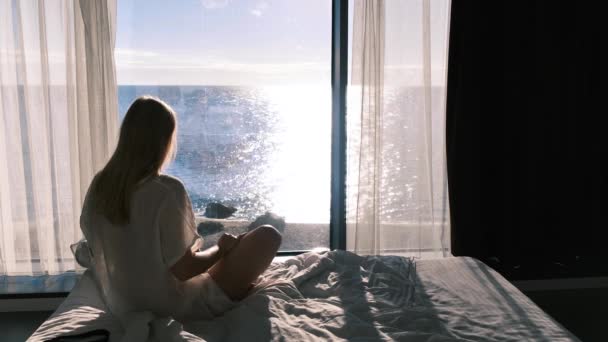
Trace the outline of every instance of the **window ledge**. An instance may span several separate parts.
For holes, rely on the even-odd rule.
[[[279,253],[286,251],[306,251],[318,247],[329,247],[329,223],[306,223],[288,222],[282,227],[271,222],[267,222],[279,230],[283,236],[281,249]],[[213,219],[200,216],[196,216],[196,221],[198,233],[204,238],[204,249],[215,245],[222,233],[238,234],[247,232],[251,221],[231,218],[225,219]]]
[[[16,276],[8,276],[6,275],[0,276],[0,299],[29,298],[38,297],[36,298],[47,297],[60,297],[71,291],[80,277],[81,272],[69,271],[61,274],[53,275]]]

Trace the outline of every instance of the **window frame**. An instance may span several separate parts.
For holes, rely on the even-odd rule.
[[[349,11],[348,6],[349,0],[333,0],[332,7],[332,62],[331,71],[332,93],[332,101],[331,178],[330,232],[330,249],[346,250],[346,168],[347,142],[346,117],[346,91],[348,76],[348,27]]]

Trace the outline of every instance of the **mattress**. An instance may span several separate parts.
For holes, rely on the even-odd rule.
[[[167,318],[148,318],[144,325],[145,329],[133,334],[131,330],[125,332],[119,321],[106,309],[88,270],[61,306],[31,336],[30,341],[46,341],[59,336],[75,335],[93,331],[108,331],[110,341],[132,340],[185,341],[287,341],[316,340],[383,341],[579,341],[575,337],[550,317],[495,271],[475,259],[460,257],[432,260],[416,260],[394,256],[359,256],[349,252],[334,251],[318,253],[307,253],[270,266],[261,278],[253,293],[232,310],[210,321],[191,322],[183,325]]]

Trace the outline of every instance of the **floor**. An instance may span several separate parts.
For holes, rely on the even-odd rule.
[[[603,288],[597,289],[558,290],[529,292],[525,294],[532,299],[535,303],[579,338],[582,342],[603,342],[608,341],[608,329],[605,328],[608,321],[608,289]]]
[[[49,311],[43,311],[41,312],[0,312],[0,341],[5,342],[21,342],[26,341],[29,336],[41,325],[43,321],[53,313]]]

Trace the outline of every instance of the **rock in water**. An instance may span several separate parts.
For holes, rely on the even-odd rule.
[[[248,232],[262,225],[271,225],[276,228],[279,232],[283,233],[286,227],[286,223],[284,218],[274,213],[270,212],[266,212],[265,214],[257,217],[248,227]]]
[[[204,216],[210,218],[217,218],[222,219],[230,217],[233,213],[237,211],[237,209],[231,206],[228,206],[215,202],[207,204]]]
[[[225,229],[222,223],[215,221],[203,221],[198,225],[197,230],[200,235],[205,236],[211,235],[219,232]]]

